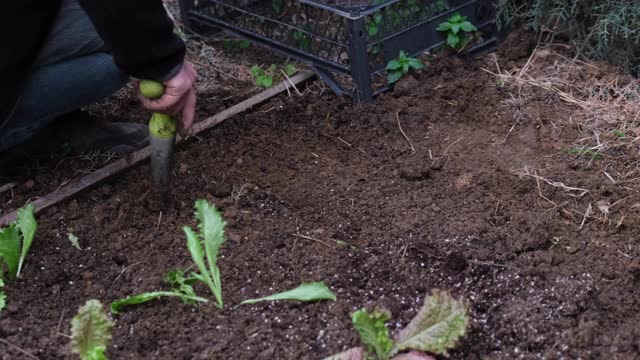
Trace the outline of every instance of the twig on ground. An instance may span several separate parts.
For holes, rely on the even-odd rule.
[[[582,229],[585,223],[588,218],[592,213],[592,206],[590,202],[585,212],[581,223],[579,227],[579,229]]]
[[[298,95],[302,95],[301,93],[296,86],[291,80],[289,76],[286,73],[286,72],[281,69],[282,70],[280,70],[286,79],[291,85]]]
[[[1,342],[19,352],[33,359],[39,359],[38,357],[27,351],[15,345],[4,339],[0,338],[0,342]]]
[[[1,186],[0,187],[0,194],[1,194],[5,192],[13,189],[18,184],[16,182],[12,182],[5,184]]]
[[[471,260],[467,260],[467,262],[478,265],[491,266],[496,267],[507,268],[507,269],[519,271],[520,269],[507,265],[499,264],[491,262],[488,262],[475,260],[469,259]]]
[[[294,233],[296,234],[292,234],[292,236],[312,241],[318,242],[328,247],[332,248],[332,246],[326,242],[322,240],[308,236],[300,234],[301,233]]]
[[[112,284],[116,284],[114,283],[123,275],[125,271],[132,267],[140,264],[144,262],[143,261],[139,261],[139,262],[134,263],[123,268],[119,274],[114,280]]]
[[[339,141],[343,143],[349,147],[352,147],[352,145],[346,141],[339,137],[334,136],[326,134],[322,134],[322,135]]]
[[[591,191],[583,188],[568,186],[563,183],[564,182],[555,181],[545,178],[537,174],[537,172],[531,173],[527,165],[523,170],[518,171],[514,171],[517,175],[522,176],[530,177],[536,179],[541,180],[548,184],[552,186],[561,188],[568,192],[570,196],[581,197],[585,195]],[[570,192],[575,192],[578,194],[573,194]]]
[[[399,112],[396,113],[397,122],[399,129],[405,139],[410,146],[412,153],[415,153],[416,151],[415,147],[413,146],[412,142],[408,136],[406,134],[402,128],[401,124],[400,123]]]
[[[442,155],[442,157],[446,156],[451,148],[456,144],[463,139],[463,137],[459,137],[459,138],[449,145],[444,151]]]

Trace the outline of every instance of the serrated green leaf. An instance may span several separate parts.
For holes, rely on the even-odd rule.
[[[165,281],[171,286],[173,291],[187,296],[181,298],[183,302],[191,305],[195,305],[195,301],[191,300],[191,298],[197,297],[196,293],[192,286],[197,280],[195,277],[185,278],[184,271],[180,270],[169,271],[165,276]]]
[[[393,343],[390,336],[386,323],[390,318],[389,312],[376,310],[370,313],[365,309],[361,309],[352,314],[352,322],[355,328],[359,333],[361,341],[366,347],[369,352],[375,354],[378,360],[385,360],[389,358],[389,354],[393,347]]]
[[[451,28],[451,24],[448,22],[443,22],[438,26],[436,30],[441,32],[445,32],[450,30]]]
[[[160,291],[156,292],[148,292],[135,295],[131,296],[121,299],[115,301],[111,303],[110,308],[112,314],[119,314],[125,306],[132,305],[142,304],[161,297],[178,297],[178,298],[190,300],[198,302],[207,302],[207,299],[200,297],[194,296],[190,296],[176,292]]]
[[[397,60],[391,60],[387,65],[387,70],[396,70],[401,68],[402,66],[402,64]]]
[[[241,305],[246,304],[252,304],[264,301],[291,300],[306,302],[325,300],[336,300],[336,295],[328,288],[324,282],[311,282],[309,283],[303,283],[295,289],[290,290],[271,295],[265,297],[245,300],[240,303]]]
[[[12,279],[16,277],[18,270],[20,255],[20,233],[17,225],[15,222],[0,230],[0,275],[4,275],[4,267],[5,265],[8,272],[8,277]]]
[[[400,71],[392,71],[387,74],[387,82],[390,84],[397,82],[403,75],[404,74]]]
[[[395,345],[390,355],[393,355],[405,350],[416,350],[441,355],[446,355],[448,351],[456,346],[460,338],[465,336],[469,322],[469,318],[467,306],[463,301],[455,299],[446,292],[434,291],[431,296],[426,296],[422,307],[406,328],[400,331],[396,339]]]
[[[460,24],[460,28],[464,31],[467,32],[473,32],[477,31],[477,29],[474,25],[467,21],[465,21]]]
[[[108,317],[99,300],[89,300],[78,312],[74,317],[71,322],[72,340],[71,344],[72,352],[78,354],[82,360],[94,360],[105,359],[105,357],[99,358],[96,354],[105,351],[112,337],[111,330],[112,332],[113,323]]]
[[[217,265],[217,261],[219,249],[225,241],[224,227],[226,226],[226,222],[224,221],[220,212],[212,205],[203,199],[198,199],[195,204],[196,212],[196,217],[199,222],[199,227],[201,232],[208,264],[210,277],[214,286],[211,290],[215,297],[219,308],[224,308],[223,302],[219,269]],[[268,88],[272,85],[272,79],[269,80]]]
[[[81,250],[81,248],[79,244],[79,240],[77,236],[76,237],[73,233],[69,233],[68,235],[68,239],[74,247],[78,249],[79,250]]]
[[[460,24],[452,24],[451,27],[451,32],[455,34],[458,34],[459,30],[460,30],[461,26]]]
[[[37,223],[34,214],[34,208],[33,204],[30,204],[25,207],[18,209],[17,214],[17,224],[20,230],[22,238],[22,246],[18,268],[16,275],[17,278],[20,274],[24,261],[34,239],[37,228]]]

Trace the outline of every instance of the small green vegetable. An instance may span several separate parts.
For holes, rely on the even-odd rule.
[[[389,359],[389,354],[394,346],[385,323],[392,317],[388,311],[381,311],[375,310],[370,313],[365,309],[361,309],[352,314],[352,323],[360,335],[361,342],[364,344],[369,352],[375,355],[378,360],[384,360]]]
[[[71,324],[72,338],[71,348],[73,353],[79,354],[81,360],[106,360],[106,349],[112,337],[112,331],[113,323],[107,316],[100,301],[96,300],[88,300],[84,306],[80,308],[77,314],[72,320]]]
[[[25,207],[18,210],[17,215],[17,220],[12,223],[7,227],[0,229],[0,278],[4,278],[5,267],[10,279],[14,279],[19,276],[25,259],[35,235],[37,228],[37,223],[35,219],[33,205],[30,204]]]
[[[199,233],[195,233],[189,226],[182,227],[187,239],[187,246],[192,258],[200,273],[193,273],[192,276],[206,284],[209,288],[216,299],[218,307],[222,309],[224,306],[222,295],[220,275],[220,271],[217,265],[218,252],[221,246],[225,241],[224,228],[226,224],[222,217],[221,213],[212,205],[202,198],[195,202],[195,215],[199,223]]]
[[[162,291],[157,292],[148,292],[135,295],[131,296],[121,299],[115,301],[111,303],[110,308],[112,314],[119,314],[125,306],[130,305],[135,305],[145,303],[158,298],[163,297],[178,297],[184,302],[207,302],[207,299],[200,297],[187,295],[178,292]]]
[[[154,112],[150,120],[149,125],[150,133],[154,136],[162,138],[171,138],[175,136],[177,129],[177,123],[174,118],[168,115]]]
[[[139,84],[139,89],[141,93],[145,98],[152,99],[157,99],[163,96],[165,90],[164,85],[159,82],[151,80],[141,80]]]
[[[447,45],[454,49],[460,49],[470,42],[472,38],[469,34],[477,31],[477,28],[472,23],[468,21],[466,16],[456,13],[448,19],[448,21],[441,23],[436,30],[447,34]]]
[[[248,304],[252,304],[264,301],[291,300],[306,302],[325,300],[336,300],[336,295],[328,288],[324,282],[312,282],[310,283],[303,283],[299,286],[297,288],[268,296],[260,298],[250,299],[242,301],[239,305]]]
[[[414,69],[418,70],[424,68],[424,64],[420,60],[416,58],[409,57],[406,52],[400,51],[398,58],[390,61],[387,65],[387,80],[389,84],[397,82],[404,75],[408,73],[410,69]]]

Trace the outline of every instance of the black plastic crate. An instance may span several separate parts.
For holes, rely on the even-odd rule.
[[[255,43],[280,52],[287,56],[312,65],[316,72],[336,93],[349,95],[358,101],[369,101],[376,95],[388,89],[384,76],[386,64],[404,51],[412,56],[444,45],[446,37],[435,29],[455,13],[463,14],[477,27],[481,36],[465,53],[469,54],[494,48],[498,42],[495,0],[180,0],[182,20],[188,27],[199,32],[217,28]]]

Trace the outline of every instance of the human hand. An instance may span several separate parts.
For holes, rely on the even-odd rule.
[[[164,93],[160,98],[154,99],[148,99],[139,94],[139,98],[145,108],[155,112],[171,115],[181,114],[178,123],[178,132],[182,137],[186,137],[194,121],[196,103],[195,82],[197,78],[197,74],[190,62],[185,61],[180,70],[173,78],[163,83],[164,87]]]

